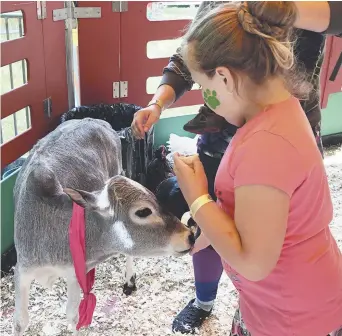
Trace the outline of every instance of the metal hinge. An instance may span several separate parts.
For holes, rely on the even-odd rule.
[[[37,11],[37,18],[40,20],[46,19],[47,15],[46,5],[46,1],[36,1]]]
[[[113,82],[113,98],[123,98],[128,97],[128,82],[126,81],[122,81],[120,82]]]
[[[93,18],[101,18],[101,7],[70,7],[72,8],[67,8],[57,9],[53,10],[53,21],[57,21],[71,19]]]
[[[115,12],[127,12],[128,10],[128,1],[112,1],[112,11]]]
[[[44,113],[46,117],[50,118],[52,114],[52,101],[51,97],[47,98],[43,101],[43,107]]]

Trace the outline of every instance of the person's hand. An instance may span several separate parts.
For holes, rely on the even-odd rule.
[[[189,206],[199,197],[203,195],[208,194],[208,183],[206,175],[202,164],[197,154],[192,156],[184,157],[175,152],[174,157],[174,171],[177,177],[178,183],[183,195]]]
[[[206,236],[201,232],[200,236],[196,239],[195,244],[191,250],[190,253],[190,255],[192,255],[209,246],[210,244],[210,243]]]
[[[157,105],[152,105],[150,106],[142,109],[135,113],[133,121],[131,125],[132,131],[134,136],[139,139],[143,139],[145,134],[151,127],[151,126],[159,121],[161,113],[161,108]]]

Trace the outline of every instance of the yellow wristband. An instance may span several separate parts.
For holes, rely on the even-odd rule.
[[[195,217],[195,215],[200,208],[204,205],[210,202],[213,202],[213,200],[209,194],[206,194],[199,197],[194,201],[190,207],[190,212],[193,218]]]

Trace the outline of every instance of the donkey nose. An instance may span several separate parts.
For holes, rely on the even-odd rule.
[[[191,246],[194,246],[195,242],[196,238],[195,240],[195,236],[193,232],[191,232],[188,237],[189,242]]]

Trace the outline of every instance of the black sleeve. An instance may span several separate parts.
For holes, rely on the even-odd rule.
[[[324,33],[327,34],[335,35],[341,37],[342,37],[342,1],[328,1],[328,2],[330,9],[330,20],[329,25],[327,29]]]
[[[172,55],[170,59],[169,64],[164,68],[163,72],[163,76],[161,82],[159,86],[166,84],[171,86],[175,90],[176,100],[180,98],[185,92],[191,90],[194,83],[190,73],[179,53],[175,53],[177,54]]]
[[[190,91],[194,83],[192,79],[191,75],[188,69],[184,63],[178,49],[176,54],[172,55],[169,61],[169,64],[164,68],[161,82],[159,86],[166,84],[171,86],[175,90],[176,100],[178,100],[186,91]],[[199,7],[199,8],[194,19],[195,21],[199,18],[209,10],[225,2],[226,1],[203,1]]]

